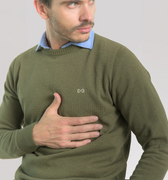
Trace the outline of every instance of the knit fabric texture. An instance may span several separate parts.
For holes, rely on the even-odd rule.
[[[162,180],[168,168],[168,124],[165,112],[156,91],[151,82],[149,74],[132,52],[122,45],[95,34],[94,46],[92,50],[79,47],[72,45],[64,49],[52,50],[42,49],[35,53],[36,46],[21,54],[11,63],[5,84],[5,92],[0,109],[0,158],[5,159],[23,157],[21,165],[16,172],[15,177],[16,180],[50,180],[125,180],[126,165],[129,153],[131,136],[131,130],[136,136],[138,141],[142,146],[144,152],[130,180]],[[39,121],[46,109],[53,101],[55,92],[59,93],[62,99],[61,105],[59,109],[59,115],[64,116],[77,117],[95,115],[99,117],[98,123],[102,124],[103,128],[100,132],[100,137],[93,139],[90,144],[78,148],[54,149],[46,147],[40,147],[35,144],[32,137],[32,130],[35,124]]]

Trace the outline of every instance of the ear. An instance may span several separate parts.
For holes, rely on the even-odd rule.
[[[46,20],[48,19],[48,14],[47,7],[42,3],[38,0],[34,0],[34,5],[36,9],[36,10],[41,17]]]

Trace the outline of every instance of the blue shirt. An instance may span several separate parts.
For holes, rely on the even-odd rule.
[[[79,43],[71,42],[68,43],[62,46],[61,48],[65,48],[71,45],[75,45],[83,48],[91,49],[93,48],[94,40],[94,32],[95,31],[91,30],[89,39],[87,41]],[[51,49],[48,45],[46,36],[46,32],[44,32],[41,38],[40,42],[37,47],[36,50],[37,51],[41,49],[42,48],[47,49]]]

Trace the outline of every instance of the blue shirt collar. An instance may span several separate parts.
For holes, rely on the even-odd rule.
[[[95,31],[91,30],[89,39],[87,41],[79,43],[71,42],[68,43],[62,46],[61,48],[65,48],[71,45],[75,45],[83,48],[91,49],[93,48],[94,40],[94,32]],[[36,50],[37,51],[41,49],[42,48],[47,49],[51,49],[48,45],[46,36],[46,32],[44,32],[41,38],[40,42],[37,47]]]

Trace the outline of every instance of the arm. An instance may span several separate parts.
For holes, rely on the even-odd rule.
[[[136,136],[138,141],[141,145],[144,151],[144,152],[133,174],[130,179],[133,180],[161,180],[163,179],[168,168],[168,124],[165,112],[158,96],[152,84],[148,73],[133,54],[130,51],[123,47],[122,46],[116,57],[116,60],[113,69],[113,77],[112,84],[113,82],[112,96],[114,100],[116,107],[118,108],[125,119],[127,121],[130,128]]]
[[[10,67],[5,84],[5,92],[2,103],[0,109],[0,158],[6,159],[7,158],[17,158],[33,152],[40,146],[46,146],[50,148],[73,148],[85,145],[91,142],[90,139],[91,138],[99,137],[100,133],[95,131],[102,129],[102,126],[97,124],[85,124],[90,123],[97,122],[98,118],[94,116],[82,117],[62,117],[57,114],[57,109],[59,108],[61,101],[61,97],[55,92],[55,98],[52,104],[48,107],[38,123],[35,122],[22,128],[22,120],[24,116],[19,100],[17,96],[17,82],[19,78],[19,65],[15,65],[15,60]],[[82,140],[75,142],[73,140]]]
[[[19,66],[15,66],[15,62],[13,61],[9,69],[6,80],[5,85],[5,93],[3,97],[3,101],[0,107],[0,158],[6,159],[7,158],[15,158],[23,156],[25,154],[35,151],[38,147],[34,142],[31,134],[34,124],[27,126],[23,129],[22,130],[22,126],[23,112],[17,96],[17,84],[18,78]]]

